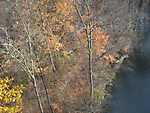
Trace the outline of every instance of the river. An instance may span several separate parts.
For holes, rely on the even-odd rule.
[[[113,88],[111,102],[111,112],[109,113],[150,113],[150,67],[149,63],[150,57],[150,19],[144,20],[143,19],[143,25],[139,25],[142,26],[143,26],[140,32],[142,32],[144,37],[144,40],[140,43],[143,43],[142,50],[142,55],[138,56],[137,57],[135,61],[135,68],[131,70],[128,70],[122,71],[120,76],[119,79],[116,84],[117,84],[116,87]],[[149,13],[146,13],[149,18],[150,16],[147,14]],[[144,17],[142,18],[144,19]]]

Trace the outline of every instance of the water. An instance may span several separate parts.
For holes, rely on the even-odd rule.
[[[150,18],[149,20],[145,20],[143,25],[139,25],[144,27],[142,28],[144,37],[142,51],[142,55],[136,57],[135,67],[137,67],[133,70],[127,70],[121,73],[121,75],[117,83],[116,82],[117,86],[113,89],[111,103],[111,113],[150,113],[150,23]],[[148,14],[147,15],[150,17]]]
[[[123,73],[121,78],[119,80],[117,84],[120,84],[115,88],[113,90],[113,96],[111,102],[112,100],[111,108],[112,106],[112,113],[150,113],[150,106],[149,102],[150,94],[150,70],[148,70],[148,71],[140,73],[138,70],[138,72],[134,71],[127,71]]]

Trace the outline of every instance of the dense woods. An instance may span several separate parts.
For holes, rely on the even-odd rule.
[[[120,9],[120,11],[124,11],[125,17],[123,17],[121,12],[113,13],[117,10],[112,10],[112,15],[107,12],[114,8],[110,6],[111,1],[105,3],[104,0],[57,0],[14,0],[5,2],[5,12],[3,11],[5,17],[2,25],[0,25],[0,94],[0,113],[101,113],[106,106],[107,98],[111,97],[111,88],[116,77],[116,73],[122,64],[129,57],[129,53],[133,51],[131,46],[132,41],[137,42],[136,34],[134,30],[136,26],[135,24],[136,12],[134,16],[130,12],[126,12],[130,6],[126,1],[118,2],[119,0],[113,0],[115,5],[117,3],[122,5],[117,7],[127,7],[124,9]]]

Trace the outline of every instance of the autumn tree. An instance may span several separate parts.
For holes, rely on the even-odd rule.
[[[88,51],[88,68],[89,66],[88,72],[90,83],[90,91],[91,101],[90,105],[91,111],[93,113],[94,111],[93,107],[94,97],[94,86],[93,69],[93,51],[95,51],[97,55],[100,55],[104,53],[105,52],[105,48],[108,43],[109,36],[104,32],[102,30],[96,23],[94,23],[92,15],[92,10],[90,8],[90,2],[86,0],[84,1],[85,7],[85,13],[86,14],[82,15],[80,10],[79,9],[77,4],[79,4],[75,1],[74,0],[74,5],[79,19],[82,24],[83,28],[82,33],[80,30],[79,33],[77,35],[77,37],[78,35],[81,41],[87,49]]]
[[[50,5],[48,0],[44,0],[32,1],[24,0],[22,1],[17,1],[15,5],[14,4],[14,9],[12,14],[14,21],[13,25],[13,29],[15,29],[16,37],[12,40],[9,35],[8,30],[4,28],[2,28],[6,34],[6,41],[3,45],[6,49],[8,55],[9,55],[16,60],[16,61],[28,75],[29,80],[31,80],[34,86],[39,105],[39,106],[41,113],[43,113],[44,112],[42,102],[40,98],[39,90],[37,85],[38,81],[36,75],[40,76],[44,86],[47,97],[47,100],[49,104],[49,112],[53,112],[49,96],[47,89],[47,87],[44,81],[45,72],[49,72],[44,70],[49,66],[49,64],[47,65],[45,58],[49,58],[50,63],[50,67],[51,65],[53,71],[56,72],[56,66],[53,58],[55,54],[59,54],[60,53],[65,57],[68,53],[64,50],[65,48],[63,44],[59,42],[64,36],[66,32],[69,32],[73,30],[72,22],[73,16],[72,17],[71,1],[66,3],[65,1],[56,1],[55,6],[56,10],[52,8],[53,9],[49,9]],[[66,6],[65,8],[62,6]],[[44,64],[44,66],[42,65],[40,64]],[[69,14],[68,12],[69,9]]]
[[[33,85],[40,110],[41,113],[45,113],[47,111],[50,113],[59,112],[57,113],[69,112],[62,110],[66,108],[66,104],[70,105],[75,103],[75,97],[80,98],[86,93],[90,99],[84,100],[89,109],[89,103],[90,105],[90,112],[95,112],[94,108],[95,104],[94,101],[98,98],[102,99],[104,96],[104,87],[101,92],[101,90],[97,88],[96,78],[94,69],[96,68],[95,64],[100,61],[102,61],[101,67],[104,67],[103,64],[113,64],[118,58],[118,54],[114,53],[109,53],[107,47],[109,44],[110,37],[108,33],[103,29],[99,23],[94,20],[93,13],[91,6],[92,1],[88,0],[79,0],[81,1],[71,0],[17,0],[15,4],[11,13],[13,22],[12,29],[14,30],[15,36],[13,37],[7,28],[0,28],[6,33],[6,39],[2,46],[5,47],[6,53],[10,58],[10,60],[16,62],[27,76],[28,82],[28,86],[31,82]],[[103,72],[101,78],[106,78]],[[78,106],[82,105],[82,102],[75,105]],[[69,100],[65,99],[70,96],[72,98]],[[100,66],[96,66],[100,69],[97,69],[101,71]],[[45,95],[41,96],[42,91]],[[49,106],[46,109],[46,103]],[[69,85],[71,87],[70,90],[68,89]],[[58,99],[57,103],[53,102]],[[90,100],[90,103],[86,102]],[[71,106],[70,109],[74,109]],[[47,103],[43,100],[45,99]],[[88,78],[88,80],[84,79]]]
[[[22,111],[22,96],[24,87],[21,85],[14,85],[13,83],[13,79],[9,79],[8,77],[4,78],[5,79],[1,78],[0,81],[0,112],[3,113],[21,113]]]

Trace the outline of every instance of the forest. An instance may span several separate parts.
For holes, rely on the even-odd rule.
[[[150,109],[145,112],[133,111],[134,107],[129,105],[132,96],[136,97],[134,105],[140,106],[139,109],[145,109],[145,107],[140,108],[147,102],[142,100],[143,104],[139,104],[138,99],[143,96],[144,98],[146,93],[137,96],[140,86],[137,84],[142,84],[150,82],[137,77],[138,75],[142,75],[147,72],[150,65],[149,56],[150,45],[149,34],[150,30],[149,23],[150,0],[0,0],[0,82],[0,113],[149,113]],[[124,101],[123,98],[127,100],[127,105]],[[146,92],[150,91],[148,86]],[[133,74],[133,72],[137,72],[139,74]],[[133,95],[129,94],[133,91]],[[129,89],[134,86],[136,86],[132,89]],[[143,84],[141,87],[145,87]],[[138,81],[143,80],[143,82]]]

